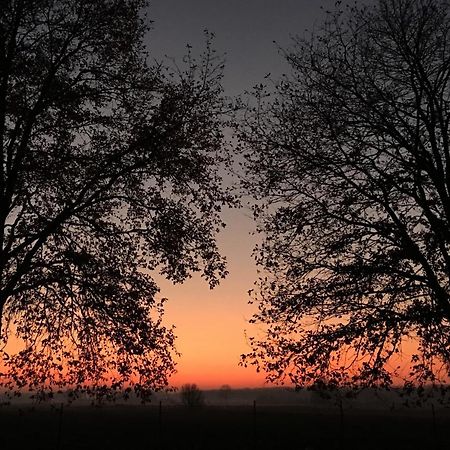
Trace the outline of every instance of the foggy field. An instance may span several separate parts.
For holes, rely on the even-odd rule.
[[[64,450],[89,449],[184,449],[188,450],[215,449],[321,449],[325,450],[340,449],[450,449],[450,410],[436,407],[434,421],[431,407],[389,410],[359,408],[344,410],[344,416],[336,406],[257,406],[255,416],[253,406],[206,406],[198,409],[179,406],[163,406],[160,418],[158,405],[129,405],[96,407],[82,406],[65,406],[60,423],[60,411],[47,405],[34,408],[13,406],[1,407],[0,412],[2,428],[0,435],[0,449]]]

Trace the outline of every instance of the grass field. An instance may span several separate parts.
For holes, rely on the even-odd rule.
[[[191,410],[181,406],[162,406],[161,415],[157,405],[129,405],[96,407],[80,406],[65,406],[61,415],[59,409],[43,405],[35,408],[10,406],[0,408],[0,449],[13,450],[138,449],[184,450],[267,449],[323,450],[344,449],[450,449],[450,410],[436,408],[434,418],[429,408],[388,411],[358,409],[345,411],[342,416],[338,408],[302,406],[258,406],[255,411],[252,406],[206,407]]]

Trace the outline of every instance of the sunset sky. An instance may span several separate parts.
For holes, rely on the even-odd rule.
[[[248,291],[257,277],[256,270],[251,253],[256,241],[250,234],[254,227],[249,210],[242,209],[238,211],[225,211],[223,217],[228,226],[218,239],[222,254],[228,258],[230,275],[212,292],[200,278],[193,278],[180,287],[161,280],[161,295],[169,298],[166,308],[166,322],[176,324],[177,346],[182,355],[178,362],[178,374],[171,380],[176,387],[185,382],[197,383],[201,388],[214,388],[226,384],[236,387],[255,387],[264,385],[264,376],[251,368],[244,369],[238,366],[240,354],[247,352],[249,348],[246,344],[245,332],[252,336],[256,330],[247,323],[255,307],[248,304]],[[274,79],[288,70],[273,41],[282,47],[288,47],[292,35],[303,35],[306,29],[311,30],[319,23],[324,14],[320,7],[333,8],[334,1],[296,0],[152,0],[148,16],[154,21],[153,29],[148,38],[148,46],[152,56],[161,60],[165,55],[180,59],[185,52],[186,44],[191,44],[194,53],[200,53],[204,45],[203,29],[207,29],[216,35],[214,46],[219,53],[226,53],[226,66],[224,84],[227,95],[238,95],[262,80],[269,72]]]

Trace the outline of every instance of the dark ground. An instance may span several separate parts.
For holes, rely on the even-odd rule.
[[[189,409],[181,406],[162,406],[161,417],[157,405],[140,406],[136,405],[94,407],[82,406],[65,406],[62,415],[56,406],[42,405],[33,409],[29,406],[6,406],[0,408],[0,450],[69,450],[82,449],[111,450],[115,449],[196,450],[255,449],[262,450],[293,449],[297,450],[372,449],[450,449],[450,409],[435,408],[434,420],[431,408],[376,411],[361,409],[345,411],[342,417],[338,407],[288,406],[258,406],[255,413],[252,406],[206,407]]]

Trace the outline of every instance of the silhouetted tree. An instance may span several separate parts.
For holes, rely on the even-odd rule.
[[[225,384],[220,387],[220,391],[219,391],[221,399],[222,399],[226,402],[228,402],[230,395],[232,390],[230,385],[226,384]]]
[[[204,399],[203,394],[196,384],[190,384],[188,383],[181,386],[181,398],[184,405],[188,407],[198,407],[204,405]]]
[[[334,384],[390,384],[396,375],[407,377],[410,382],[438,381],[448,376],[450,344],[450,88],[450,6],[446,0],[379,0],[367,6],[349,7],[329,14],[322,27],[309,37],[296,39],[292,48],[283,52],[293,72],[280,80],[273,94],[263,85],[256,90],[257,107],[246,111],[246,122],[239,132],[247,149],[247,187],[260,201],[254,213],[266,238],[256,252],[257,261],[267,275],[260,280],[254,293],[260,310],[251,321],[267,325],[265,336],[251,340],[252,351],[243,357],[242,364],[255,364],[267,372],[270,379],[288,378],[301,386],[319,380]],[[409,371],[398,372],[398,358],[410,338],[416,347],[412,352],[407,346],[405,357],[411,356]]]
[[[13,333],[24,341],[23,351],[11,356],[4,352],[4,385],[34,388],[50,384],[97,388],[132,386],[139,393],[167,385],[167,377],[173,370],[173,332],[162,324],[163,301],[157,300],[158,286],[151,275],[158,272],[174,282],[181,282],[196,270],[213,286],[226,274],[224,259],[218,253],[214,238],[222,224],[219,215],[221,207],[233,200],[221,187],[217,169],[226,159],[222,152],[221,114],[222,108],[221,63],[209,45],[200,61],[187,54],[185,69],[172,73],[160,66],[149,66],[142,38],[148,30],[143,14],[144,0],[92,0],[76,2],[69,0],[6,0],[0,4],[0,140],[2,159],[0,170],[0,308],[3,343]]]

